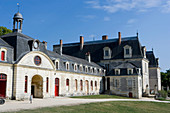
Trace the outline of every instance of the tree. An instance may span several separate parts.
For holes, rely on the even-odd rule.
[[[7,34],[12,32],[12,30],[5,28],[7,27],[0,26],[0,36]]]
[[[166,87],[169,86],[170,88],[170,69],[168,70],[165,71],[167,72],[161,72],[161,82],[162,86]]]

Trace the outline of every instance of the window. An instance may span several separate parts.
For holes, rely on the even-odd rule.
[[[49,79],[47,76],[46,81],[46,91],[48,94],[48,89]]]
[[[7,78],[8,77],[4,74],[0,74],[0,80],[6,80]]]
[[[119,85],[119,80],[116,79],[116,81],[115,86],[118,87]]]
[[[88,68],[86,66],[85,68],[85,72],[87,73],[88,72]]]
[[[66,79],[66,86],[69,86],[69,79]]]
[[[82,92],[83,88],[83,82],[84,81],[80,80],[80,89]]]
[[[1,51],[1,60],[4,61],[5,59],[5,51]]]
[[[69,70],[69,64],[70,63],[66,62],[66,70]]]
[[[133,69],[127,69],[127,73],[128,75],[132,75],[133,73]]]
[[[80,72],[84,71],[83,70],[82,65],[80,65]]]
[[[40,65],[41,63],[41,58],[39,56],[35,56],[34,58],[34,62],[36,65]]]
[[[103,50],[104,55],[103,58],[106,59],[110,59],[111,57],[111,49],[108,47],[104,47]]]
[[[75,79],[75,89],[77,92],[77,79]]]
[[[133,81],[133,86],[135,89],[136,84],[135,83],[135,78]]]
[[[115,82],[113,78],[113,87],[115,87]]]
[[[77,71],[77,65],[75,63],[74,67],[74,71]]]
[[[25,76],[25,93],[27,93],[27,86],[28,76]]]
[[[115,75],[120,75],[120,69],[115,69]]]
[[[131,46],[127,45],[125,46],[124,47],[124,58],[131,58],[132,56],[132,50]]]
[[[128,87],[132,87],[132,80],[128,80]]]
[[[97,90],[97,81],[95,81],[95,90]]]
[[[59,61],[56,61],[56,68],[58,71],[59,67]]]
[[[93,81],[91,81],[91,90],[93,90]]]

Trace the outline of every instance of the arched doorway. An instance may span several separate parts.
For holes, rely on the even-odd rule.
[[[89,82],[90,81],[86,80],[86,94],[89,94]]]
[[[6,88],[7,76],[4,74],[0,74],[0,97],[5,97],[6,95]]]
[[[55,96],[59,96],[59,78],[55,78]]]
[[[41,76],[37,75],[33,76],[31,84],[31,94],[32,94],[34,98],[43,98],[43,78]]]
[[[129,92],[129,97],[132,98],[133,96],[132,92]]]

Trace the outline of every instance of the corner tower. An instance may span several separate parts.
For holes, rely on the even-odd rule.
[[[21,13],[18,12],[14,15],[13,20],[13,32],[17,32],[22,33],[22,27],[23,21],[23,17]]]

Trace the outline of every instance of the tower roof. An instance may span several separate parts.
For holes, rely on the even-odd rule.
[[[17,12],[17,14],[16,12],[13,18],[14,19],[23,19],[23,17],[21,13]]]

